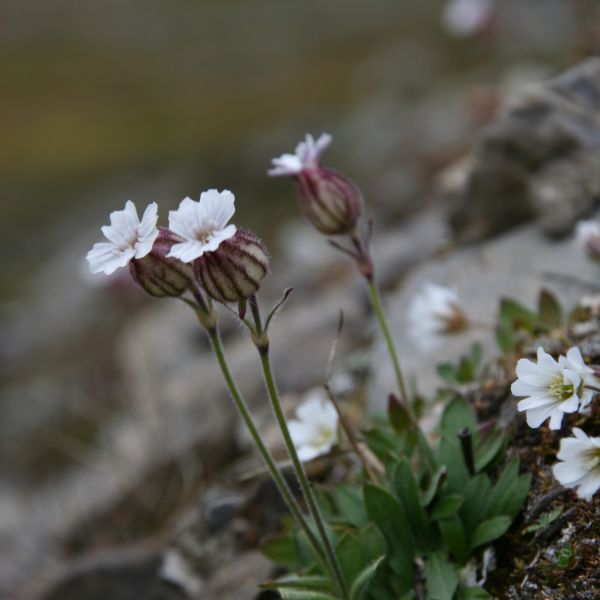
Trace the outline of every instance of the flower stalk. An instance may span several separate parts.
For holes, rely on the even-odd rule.
[[[252,333],[252,338],[259,354],[266,387],[272,407],[286,447],[310,512],[313,518],[324,547],[328,565],[333,576],[339,592],[344,599],[348,597],[346,585],[331,539],[327,532],[317,501],[292,439],[282,407],[272,371],[269,354],[269,341],[267,333],[263,328],[260,312],[256,296],[252,296],[249,302],[254,322],[254,327]]]
[[[289,487],[277,466],[271,454],[263,441],[245,401],[239,391],[228,365],[221,341],[218,329],[216,325],[206,329],[215,356],[219,365],[227,387],[239,413],[243,420],[275,484],[297,524],[301,527],[320,559],[324,560],[325,556],[321,545],[311,530]]]

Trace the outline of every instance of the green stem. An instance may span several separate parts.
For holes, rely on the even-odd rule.
[[[263,442],[247,405],[240,393],[228,366],[219,334],[218,329],[215,327],[207,330],[213,349],[229,391],[240,414],[258,449],[260,454],[289,510],[298,525],[302,528],[311,544],[320,558],[324,560],[325,556],[321,545],[309,526],[283,476],[280,472],[271,454]]]
[[[398,356],[390,331],[378,288],[371,277],[365,277],[369,291],[372,307],[385,340],[389,355],[392,362],[402,400],[409,416],[413,428],[418,437],[420,450],[424,453],[424,457],[430,468],[434,468],[436,462],[431,448],[426,438],[414,413],[412,405],[408,397],[404,380]]]
[[[266,385],[273,409],[302,490],[324,546],[328,561],[339,591],[344,599],[348,597],[345,581],[330,538],[325,528],[317,502],[302,464],[299,458],[295,447],[284,415],[276,386],[274,380],[270,363],[268,345],[258,346],[258,348]]]
[[[367,279],[367,284],[371,301],[372,307],[377,319],[385,341],[391,359],[402,399],[412,416],[412,407],[409,402],[407,393],[397,353],[389,328],[383,307],[380,294],[376,285],[371,279]]]

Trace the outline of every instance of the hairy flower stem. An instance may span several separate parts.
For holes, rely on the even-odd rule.
[[[324,561],[325,557],[321,544],[311,530],[283,476],[280,472],[271,454],[263,442],[247,405],[239,391],[229,368],[224,352],[217,326],[207,329],[211,344],[231,396],[265,464],[271,475],[277,488],[296,522],[303,530],[318,556]]]
[[[323,542],[329,565],[334,577],[339,591],[344,599],[348,597],[345,583],[333,545],[325,527],[316,499],[293,442],[283,411],[273,376],[269,356],[268,342],[265,346],[258,346],[259,353],[267,389],[276,418],[302,490],[320,536]]]

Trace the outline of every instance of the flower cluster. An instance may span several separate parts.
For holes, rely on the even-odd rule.
[[[594,385],[597,381],[592,368],[586,365],[577,346],[570,348],[565,356],[561,355],[557,361],[540,346],[537,350],[537,363],[527,359],[519,359],[516,369],[517,379],[511,386],[512,395],[526,398],[518,403],[518,411],[525,411],[528,425],[534,429],[550,418],[550,429],[560,429],[564,414],[577,412],[588,406],[594,391],[585,386]]]
[[[145,291],[154,296],[180,296],[188,290],[194,293],[201,289],[212,298],[221,302],[243,302],[255,293],[268,270],[268,255],[263,242],[252,232],[237,228],[229,222],[235,213],[234,196],[229,190],[220,191],[212,189],[202,193],[198,202],[186,197],[175,211],[169,211],[169,228],[158,228],[157,203],[148,205],[140,221],[134,202],[128,200],[123,210],[111,213],[109,226],[102,227],[102,232],[108,241],[96,243],[86,256],[93,273],[103,272],[108,275],[120,268],[129,266],[132,277]]]
[[[551,429],[560,429],[564,413],[572,413],[583,410],[590,404],[598,382],[593,369],[585,364],[579,348],[573,347],[568,350],[566,356],[560,355],[557,361],[541,347],[537,347],[537,363],[527,359],[518,360],[516,371],[518,378],[512,385],[511,389],[514,396],[527,396],[517,404],[520,411],[526,411],[527,423],[532,427],[538,427],[549,417]],[[574,437],[562,439],[557,457],[561,462],[553,467],[554,476],[564,487],[577,488],[578,497],[589,500],[600,487],[600,438],[589,438],[580,428],[573,428]]]

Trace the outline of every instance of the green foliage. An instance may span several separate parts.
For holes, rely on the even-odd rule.
[[[551,511],[541,514],[537,522],[525,528],[524,531],[526,533],[534,533],[540,530],[544,529],[557,519],[561,515],[563,511],[563,507],[559,506]]]
[[[456,365],[449,363],[442,363],[437,366],[437,373],[445,382],[452,386],[470,383],[476,380],[481,374],[482,366],[483,350],[481,344],[475,342],[472,346],[468,355],[462,357]]]
[[[530,475],[521,474],[518,458],[506,459],[507,441],[504,432],[493,427],[480,428],[472,406],[460,390],[461,385],[476,381],[484,372],[481,346],[476,344],[456,364],[446,363],[438,367],[438,373],[448,386],[436,397],[444,406],[436,443],[432,444],[416,427],[411,408],[393,395],[389,397],[387,414],[373,419],[373,426],[363,433],[363,441],[386,469],[377,481],[366,480],[366,473],[358,474],[355,480],[336,484],[333,488],[319,490],[318,499],[335,541],[338,560],[352,600],[416,600],[416,581],[424,581],[428,600],[488,600],[492,597],[480,586],[467,586],[460,582],[461,571],[470,561],[480,559],[485,547],[505,535],[522,509],[530,487]],[[283,537],[265,544],[265,552],[273,561],[303,574],[294,579],[272,583],[287,598],[329,600],[335,593],[323,566],[319,564],[302,535],[289,527]],[[508,352],[516,352],[523,332],[538,334],[562,326],[564,317],[560,306],[552,294],[543,290],[535,312],[511,300],[503,300],[500,308],[499,343]],[[543,515],[524,531],[533,532],[546,526],[560,515],[558,510]],[[575,559],[572,549],[565,547],[556,560],[558,566],[571,565]]]
[[[525,333],[535,335],[557,329],[564,325],[565,317],[561,306],[556,297],[548,290],[542,289],[538,298],[537,311],[532,311],[514,300],[505,298],[501,301],[496,337],[499,348],[506,353],[515,352],[519,346],[520,334]]]

